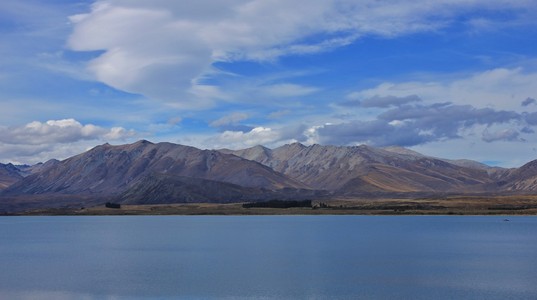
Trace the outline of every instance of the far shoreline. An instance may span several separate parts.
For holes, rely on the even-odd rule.
[[[231,203],[227,204],[203,203],[153,204],[137,205],[121,204],[121,208],[112,208],[101,205],[86,207],[76,207],[44,208],[0,214],[0,216],[96,216],[145,215],[158,216],[162,215],[195,216],[212,215],[216,216],[293,215],[475,215],[492,216],[537,215],[537,195],[519,195],[517,196],[456,196],[440,198],[400,199],[352,199],[346,198],[314,201],[312,207],[270,208],[244,208],[242,203]]]

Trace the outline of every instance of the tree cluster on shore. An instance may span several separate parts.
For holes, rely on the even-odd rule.
[[[312,206],[312,200],[295,201],[273,200],[269,200],[271,201],[261,202],[257,202],[245,203],[241,206],[244,208],[285,208],[306,207],[311,208]]]
[[[106,204],[105,202],[105,207],[109,208],[113,208],[117,209],[121,208],[121,205],[117,203],[107,202]]]

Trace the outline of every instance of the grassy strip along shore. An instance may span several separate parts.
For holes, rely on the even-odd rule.
[[[239,203],[225,204],[203,203],[175,204],[143,205],[122,205],[118,208],[102,205],[92,207],[41,209],[15,214],[19,215],[537,215],[537,196],[530,195],[522,196],[496,196],[492,197],[478,196],[457,196],[434,199],[334,199],[324,201],[273,201],[257,203]]]

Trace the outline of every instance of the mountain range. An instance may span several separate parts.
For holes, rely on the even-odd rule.
[[[153,143],[144,140],[131,144],[113,146],[105,144],[62,161],[52,160],[32,166],[26,165],[0,164],[0,212],[7,212],[47,207],[68,207],[100,204],[109,201],[133,204],[145,204],[203,202],[216,202],[220,203],[269,200],[274,199],[308,199],[338,197],[382,197],[455,194],[528,193],[537,192],[537,160],[530,162],[519,168],[508,169],[488,166],[471,160],[449,160],[427,156],[408,149],[397,147],[378,148],[367,146],[333,146],[290,144],[273,149],[259,146],[241,150],[202,150],[192,147],[169,143]]]

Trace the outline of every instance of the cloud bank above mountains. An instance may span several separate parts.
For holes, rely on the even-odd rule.
[[[135,136],[135,132],[121,127],[104,128],[90,124],[83,125],[79,122],[73,119],[65,119],[61,120],[50,120],[43,123],[36,121],[17,127],[0,127],[0,156],[8,156],[15,157],[14,162],[20,162],[36,163],[44,160],[42,154],[51,151],[53,152],[58,150],[65,151],[71,145],[86,141],[114,141],[119,142],[124,141],[128,138]],[[87,150],[78,145],[73,148],[80,151]]]

